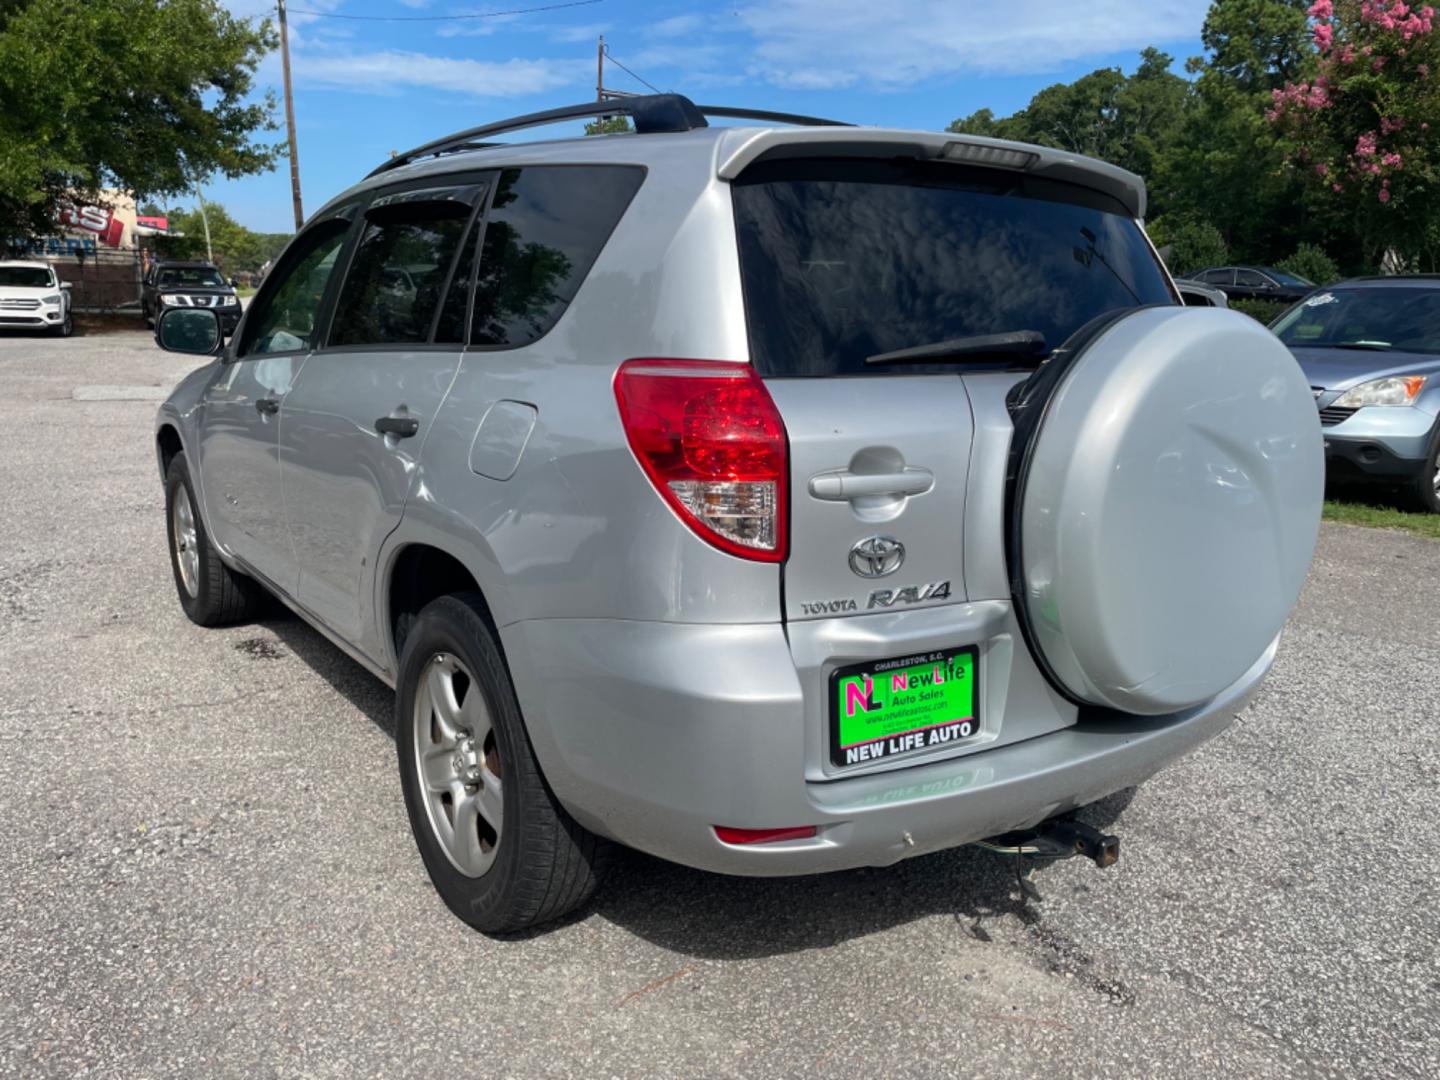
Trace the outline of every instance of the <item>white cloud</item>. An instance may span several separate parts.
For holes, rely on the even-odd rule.
[[[1210,0],[1088,0],[1082,3],[1061,3],[1050,0],[1012,0],[1005,4],[958,0],[768,0],[738,9],[738,19],[755,39],[749,70],[777,85],[808,89],[866,86],[895,90],[923,81],[965,74],[1042,72],[1089,57],[1196,39]]]
[[[674,37],[697,33],[706,26],[706,18],[701,15],[692,13],[673,16],[662,20],[648,27],[648,33],[657,37]]]
[[[520,59],[493,61],[449,58],[408,51],[388,50],[372,52],[341,54],[305,54],[292,59],[296,82],[337,87],[356,92],[389,93],[418,88],[458,93],[476,97],[508,97],[535,94],[582,83],[590,66],[578,60]]]

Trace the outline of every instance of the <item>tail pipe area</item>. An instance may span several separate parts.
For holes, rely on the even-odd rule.
[[[1023,894],[1036,901],[1043,899],[1030,877],[1038,863],[1078,857],[1085,857],[1102,869],[1117,863],[1120,852],[1120,842],[1117,836],[1103,833],[1084,823],[1070,818],[1055,818],[1031,829],[1014,831],[976,842],[976,846],[1001,854],[1015,857],[1018,883]]]

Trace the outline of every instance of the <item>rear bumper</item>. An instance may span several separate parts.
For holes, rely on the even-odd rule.
[[[1395,482],[1416,476],[1425,466],[1436,420],[1434,415],[1413,407],[1366,407],[1358,410],[1340,423],[1322,428],[1328,473],[1333,480],[1372,479],[1379,482]]]
[[[781,625],[713,626],[592,620],[541,620],[514,624],[502,631],[528,729],[547,779],[571,814],[592,830],[671,861],[725,874],[784,876],[884,864],[1029,826],[1138,783],[1223,730],[1271,666],[1275,644],[1227,691],[1202,707],[1166,717],[1087,716],[1060,730],[959,757],[843,779],[806,779],[806,698]],[[733,847],[714,836],[714,824],[743,828],[817,826],[815,838]],[[743,687],[730,675],[745,671]]]

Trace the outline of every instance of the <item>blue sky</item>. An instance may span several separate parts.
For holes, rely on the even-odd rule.
[[[934,129],[984,106],[1001,116],[1025,105],[1036,90],[1103,66],[1134,67],[1139,49],[1152,43],[1182,60],[1200,52],[1199,32],[1209,0],[1008,0],[731,0],[727,3],[598,0],[547,12],[456,20],[435,17],[514,10],[565,0],[290,0],[292,61],[302,186],[307,215],[389,155],[446,133],[504,117],[594,98],[596,37],[603,33],[613,56],[658,88],[687,93],[697,101],[810,113],[865,123]],[[292,225],[287,164],[272,173],[235,181],[212,180],[206,198],[223,203],[240,222],[262,231],[288,231]],[[239,16],[274,14],[273,0],[223,0]],[[280,93],[279,52],[263,62],[257,82]],[[644,92],[644,85],[607,63],[606,87]],[[418,21],[378,22],[319,17],[306,11],[339,16],[392,16]]]

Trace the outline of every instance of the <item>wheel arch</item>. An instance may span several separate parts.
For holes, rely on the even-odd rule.
[[[176,423],[165,419],[158,427],[155,435],[157,456],[162,478],[168,475],[169,466],[176,456],[184,451],[184,445]]]
[[[454,547],[431,536],[392,541],[385,559],[383,578],[377,591],[378,630],[390,668],[398,674],[406,627],[405,620],[417,616],[426,604],[442,596],[460,593],[472,593],[479,597],[483,606],[482,615],[499,643],[498,623],[492,602],[493,588],[487,588],[473,568],[474,561],[459,554]]]

